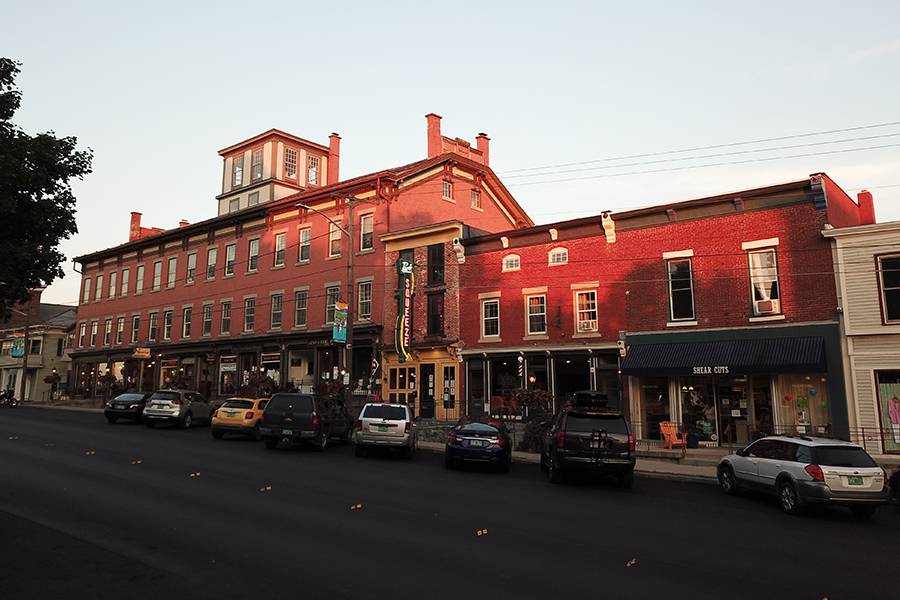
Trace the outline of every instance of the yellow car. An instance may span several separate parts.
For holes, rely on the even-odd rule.
[[[249,436],[257,441],[261,439],[259,423],[269,399],[230,398],[219,407],[213,414],[211,422],[211,432],[214,439],[222,439],[225,433],[234,433]]]

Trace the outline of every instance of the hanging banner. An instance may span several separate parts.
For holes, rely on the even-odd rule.
[[[341,343],[346,343],[346,334],[348,310],[348,303],[337,301],[336,300],[334,310],[333,334],[332,337],[333,341]]]
[[[412,334],[412,298],[414,291],[414,280],[413,263],[399,258],[397,262],[398,284],[398,306],[395,336],[395,344],[398,357],[398,362],[403,363],[410,359],[409,350]]]

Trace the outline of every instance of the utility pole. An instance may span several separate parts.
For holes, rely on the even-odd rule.
[[[23,341],[24,345],[24,350],[22,368],[22,375],[20,385],[19,401],[25,403],[25,398],[26,382],[27,378],[28,360],[30,350],[29,345],[29,336],[30,314],[25,314],[24,337]]]
[[[354,203],[356,199],[352,196],[347,196],[348,208],[348,221],[347,234],[349,239],[348,244],[347,277],[347,314],[345,350],[345,367],[347,372],[349,384],[346,388],[346,404],[349,409],[352,400],[353,370],[353,340],[354,318],[354,256],[355,252],[354,225]]]

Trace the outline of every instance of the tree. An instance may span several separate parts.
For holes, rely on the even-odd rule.
[[[69,182],[75,178],[81,179],[91,171],[92,150],[78,150],[76,137],[57,138],[53,131],[29,136],[11,121],[20,104],[21,92],[14,86],[20,63],[0,56],[0,322],[8,320],[13,306],[30,298],[30,290],[48,286],[53,280],[64,275],[61,264],[66,258],[59,250],[59,243],[77,232],[75,217],[75,199]]]

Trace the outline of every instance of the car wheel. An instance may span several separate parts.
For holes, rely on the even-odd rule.
[[[254,427],[251,434],[251,437],[253,441],[260,441],[262,438],[260,428],[258,422]]]
[[[546,473],[548,470],[548,466],[546,460],[545,453],[544,455],[543,450],[540,454],[540,471]]]
[[[189,412],[185,414],[185,415],[180,424],[181,429],[190,429],[193,423],[193,419],[192,414]]]
[[[555,466],[551,458],[548,462],[548,468],[547,473],[549,482],[553,484],[558,484],[563,483],[564,475],[561,469]]]
[[[353,431],[354,433],[353,427],[348,425],[346,432],[342,440],[344,444],[351,444],[353,441]]]
[[[872,517],[875,513],[877,509],[877,506],[867,505],[862,505],[858,506],[851,506],[850,508],[851,512],[855,518],[862,519],[868,519]]]
[[[110,424],[114,424],[117,422],[117,418],[112,416],[108,416],[107,419],[108,423]]]
[[[725,465],[719,469],[718,477],[720,488],[725,494],[732,495],[736,494],[738,491],[738,484],[733,469],[730,465]]]
[[[355,447],[354,452],[356,457],[360,457],[361,458],[366,456],[367,452],[366,453],[366,449],[363,445],[359,444],[356,444]]]
[[[785,513],[793,515],[797,515],[802,511],[800,501],[793,483],[788,480],[781,480],[776,487],[776,491],[780,506]]]
[[[211,434],[213,438],[217,440],[221,440],[224,436],[224,432],[221,431],[214,428],[211,429]]]
[[[265,441],[265,447],[268,449],[272,450],[277,449],[277,448],[279,444],[279,440],[276,438],[267,438]]]

